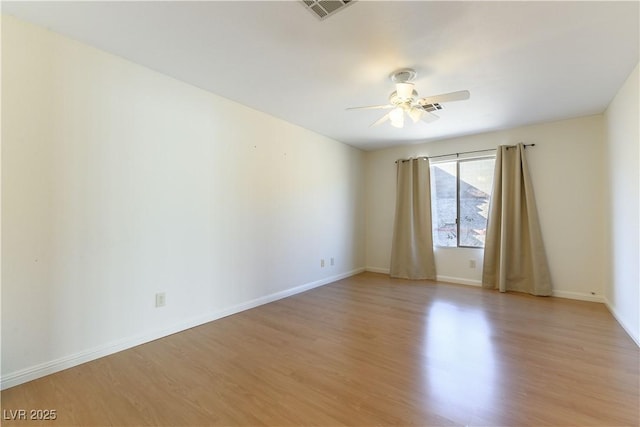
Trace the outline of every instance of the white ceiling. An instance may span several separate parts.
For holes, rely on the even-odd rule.
[[[366,150],[439,139],[603,112],[639,59],[639,2],[493,2],[359,1],[321,22],[297,1],[126,2],[2,2],[2,12],[30,21],[176,78],[332,138]],[[389,94],[395,89],[387,77],[395,68],[410,67],[417,69],[416,89],[421,97],[466,89],[472,93],[469,101],[445,104],[435,124],[410,124],[401,130],[386,124],[373,128],[368,126],[383,114],[384,110],[344,111],[346,107],[386,103]]]

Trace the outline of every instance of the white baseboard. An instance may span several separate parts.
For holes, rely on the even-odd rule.
[[[481,281],[469,279],[460,278],[448,276],[437,275],[436,280],[440,282],[445,282],[450,283],[467,285],[474,286],[481,286]],[[365,270],[370,272],[386,274],[389,274],[389,268],[370,267],[366,267]]]
[[[589,294],[580,292],[565,291],[559,290],[554,290],[552,294],[555,297],[602,303],[605,302],[602,296]],[[481,287],[482,285],[481,280],[469,279],[451,276],[437,275],[437,281],[443,282]],[[366,271],[378,273],[389,274],[389,268],[370,267],[366,267]]]
[[[461,278],[448,276],[437,275],[437,281],[458,284],[481,287],[483,283],[479,280]]]
[[[0,391],[8,388],[94,360],[143,344],[240,312],[325,285],[363,272],[365,268],[359,268],[351,271],[322,279],[261,297],[204,315],[191,318],[169,327],[130,337],[108,343],[70,355],[23,369],[3,376],[0,380]]]
[[[368,267],[367,267],[366,266],[365,271],[384,274],[389,274],[390,271],[389,268]]]
[[[570,299],[601,303],[604,303],[604,300],[602,296],[579,292],[566,291],[558,290],[552,290],[552,296],[555,297]]]
[[[562,298],[594,302],[603,303],[604,301],[602,296],[587,294],[587,293],[567,291],[557,290],[552,290],[552,296]],[[478,280],[438,275],[436,280],[444,282],[481,287],[482,285],[482,281]]]
[[[630,338],[635,342],[638,347],[640,347],[640,337],[634,335],[626,324],[626,322],[622,320],[622,318],[617,312],[613,306],[608,299],[604,296],[603,301],[605,305],[610,312],[618,323],[625,331]]]

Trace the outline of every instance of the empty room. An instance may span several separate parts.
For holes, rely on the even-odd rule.
[[[636,426],[640,425],[640,1],[522,2],[293,0],[285,1],[1,1],[1,272],[0,423],[5,426]]]

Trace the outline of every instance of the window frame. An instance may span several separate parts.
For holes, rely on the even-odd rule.
[[[461,245],[460,226],[460,162],[468,162],[486,159],[494,159],[494,169],[495,165],[496,153],[477,156],[463,157],[462,158],[458,156],[454,158],[430,161],[430,167],[442,163],[448,163],[455,162],[456,177],[456,216],[455,220],[456,230],[456,246],[444,246],[437,243],[439,240],[434,238],[434,246],[438,248],[447,249],[463,248],[468,249],[484,249],[485,246],[473,246]],[[489,203],[493,195],[493,191],[489,196]],[[430,169],[430,178],[434,178]],[[490,178],[493,180],[493,174]],[[433,202],[433,193],[431,199]],[[432,235],[433,233],[433,225],[432,227]],[[493,188],[493,182],[491,187]]]

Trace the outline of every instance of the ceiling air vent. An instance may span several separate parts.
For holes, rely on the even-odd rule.
[[[310,11],[318,18],[322,20],[334,14],[338,11],[343,9],[347,6],[356,0],[302,0],[303,5]]]

